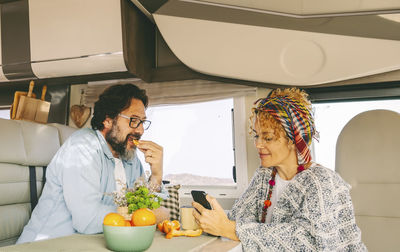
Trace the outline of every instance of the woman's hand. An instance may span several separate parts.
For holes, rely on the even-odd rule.
[[[193,207],[198,211],[193,211],[193,216],[195,217],[196,221],[203,230],[203,231],[213,235],[226,237],[232,240],[239,240],[236,234],[236,226],[235,228],[236,222],[229,220],[223,209],[214,197],[207,195],[206,198],[211,205],[213,210],[209,210],[205,208],[197,202],[192,203]]]

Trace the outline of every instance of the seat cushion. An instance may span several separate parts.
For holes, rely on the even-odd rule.
[[[0,246],[4,246],[14,244],[18,238],[29,219],[31,209],[30,208],[30,203],[23,204],[18,204],[6,205],[0,206]]]

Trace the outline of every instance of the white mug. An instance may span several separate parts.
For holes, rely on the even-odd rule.
[[[186,230],[195,230],[200,228],[198,224],[197,224],[193,215],[193,211],[195,211],[195,209],[193,207],[185,206],[181,208],[180,209],[180,215],[182,228]]]

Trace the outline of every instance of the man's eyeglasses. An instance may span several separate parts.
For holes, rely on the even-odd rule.
[[[141,120],[140,118],[136,117],[131,117],[121,114],[117,114],[120,116],[127,119],[130,119],[129,124],[130,127],[133,128],[137,128],[141,125],[139,124],[143,124],[144,131],[145,130],[146,130],[150,127],[151,123],[151,121],[147,120]]]

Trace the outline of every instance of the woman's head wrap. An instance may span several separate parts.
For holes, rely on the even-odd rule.
[[[304,164],[311,161],[311,155],[309,147],[313,137],[318,139],[318,133],[315,129],[314,122],[311,109],[306,106],[299,101],[285,95],[272,97],[270,95],[265,98],[257,100],[255,104],[259,103],[256,107],[256,111],[265,111],[274,117],[282,126],[290,140],[294,141],[297,151],[297,155],[299,164]]]

